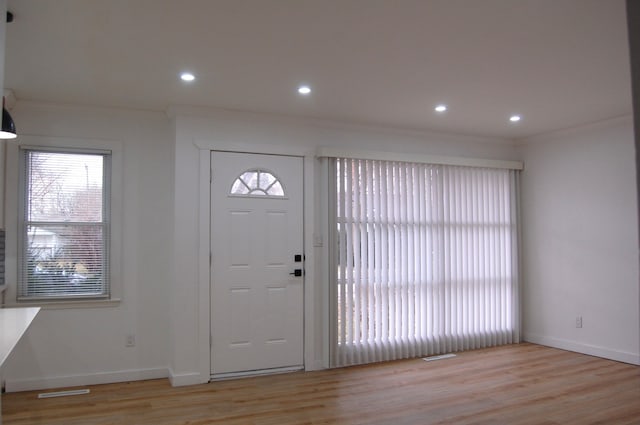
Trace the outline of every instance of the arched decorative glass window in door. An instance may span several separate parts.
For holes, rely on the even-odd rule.
[[[234,182],[231,188],[230,195],[241,196],[270,197],[281,198],[285,197],[283,186],[277,177],[270,171],[263,169],[250,169],[242,173]]]

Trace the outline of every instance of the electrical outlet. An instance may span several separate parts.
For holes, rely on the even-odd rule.
[[[576,323],[576,328],[582,328],[583,326],[582,316],[578,316],[577,315],[575,325]]]
[[[135,336],[134,334],[130,334],[126,336],[126,340],[125,345],[127,347],[134,347],[135,345]]]

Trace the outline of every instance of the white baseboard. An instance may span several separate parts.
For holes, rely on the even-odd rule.
[[[140,369],[109,372],[103,372],[88,374],[37,378],[17,379],[6,379],[5,384],[6,392],[13,392],[50,389],[58,388],[105,384],[110,383],[155,379],[159,379],[168,377],[168,370],[165,368],[157,368],[153,369]]]
[[[175,387],[180,386],[184,386],[201,384],[209,382],[209,376],[204,376],[199,373],[189,373],[175,374],[170,368],[169,373],[169,378],[171,385]]]
[[[595,346],[574,341],[559,339],[551,337],[533,334],[524,332],[523,337],[524,341],[547,346],[580,353],[609,359],[635,365],[640,365],[640,354],[614,350],[604,347]]]
[[[309,365],[305,364],[305,371],[315,371],[327,369],[328,367],[325,366],[321,360],[317,360]]]

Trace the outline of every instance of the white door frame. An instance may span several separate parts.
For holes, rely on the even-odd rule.
[[[316,267],[317,251],[323,258],[328,259],[326,238],[327,224],[322,220],[323,214],[316,213],[317,203],[328,205],[317,198],[327,197],[327,190],[321,190],[319,195],[315,183],[318,179],[317,175],[324,173],[316,160],[314,148],[273,145],[261,145],[230,143],[216,143],[205,140],[195,140],[194,145],[198,149],[199,171],[199,217],[197,225],[199,238],[198,247],[198,371],[193,381],[206,382],[210,380],[211,362],[210,279],[210,187],[211,151],[225,151],[241,153],[270,154],[296,156],[302,157],[304,178],[303,191],[303,244],[306,257],[305,266],[304,302],[304,360],[305,370],[315,370],[327,368],[329,364],[329,298],[325,283],[326,273],[322,267]]]

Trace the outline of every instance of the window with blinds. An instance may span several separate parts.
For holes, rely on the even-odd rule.
[[[333,366],[338,366],[431,355],[516,342],[518,338],[517,257],[517,231],[516,192],[518,172],[514,170],[341,158],[333,160],[335,177],[335,242],[332,246],[335,265]]]
[[[106,298],[110,296],[109,261],[109,210],[110,152],[102,151],[51,150],[35,148],[21,148],[20,235],[19,241],[18,300],[62,300],[82,298]]]

